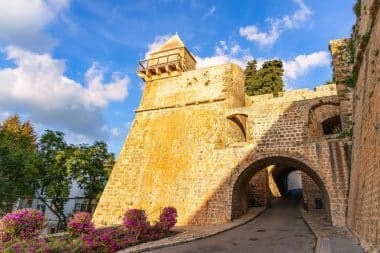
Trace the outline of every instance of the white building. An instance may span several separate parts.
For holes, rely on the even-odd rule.
[[[25,199],[16,204],[16,209],[29,208],[33,208],[41,210],[45,214],[46,225],[41,234],[49,234],[56,233],[57,231],[58,220],[56,214],[55,216],[47,206],[38,198],[34,197],[35,198]],[[69,199],[64,208],[66,216],[68,216],[76,212],[83,211],[88,211],[88,200],[84,198],[83,192],[77,185],[76,181],[73,181],[71,186]],[[90,210],[95,211],[95,203]]]

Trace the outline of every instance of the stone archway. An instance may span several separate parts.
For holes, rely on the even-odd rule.
[[[233,182],[231,201],[231,218],[233,219],[238,217],[247,212],[248,205],[247,200],[246,191],[246,186],[251,178],[257,173],[262,170],[271,165],[276,164],[282,166],[299,170],[307,174],[318,186],[321,190],[323,194],[323,203],[326,208],[327,217],[331,222],[330,201],[328,192],[324,182],[318,174],[315,169],[314,169],[304,161],[301,159],[292,158],[287,156],[268,156],[266,157],[257,159],[249,164],[246,168],[242,168],[236,172],[233,178],[236,178]]]

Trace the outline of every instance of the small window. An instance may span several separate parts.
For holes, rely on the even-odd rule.
[[[323,131],[324,135],[328,135],[340,133],[342,129],[340,117],[338,116],[334,116],[336,117],[329,118],[322,122]]]
[[[90,205],[87,203],[75,203],[74,212],[86,212],[88,211],[92,212],[93,211],[95,206],[94,204]]]
[[[81,204],[80,211],[83,211],[81,212],[86,211],[87,211],[87,204]]]
[[[74,212],[78,212],[81,211],[81,204],[79,203],[75,203],[75,205]]]
[[[315,198],[315,208],[318,209],[323,209],[323,203],[321,198]]]

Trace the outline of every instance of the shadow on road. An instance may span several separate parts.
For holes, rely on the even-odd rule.
[[[290,195],[272,202],[269,208],[254,220],[242,226],[236,228],[208,238],[178,245],[157,250],[152,252],[181,252],[186,253],[207,252],[248,252],[261,253],[265,252],[278,253],[298,253],[313,252],[315,245],[315,237],[305,223],[298,209],[299,199]]]

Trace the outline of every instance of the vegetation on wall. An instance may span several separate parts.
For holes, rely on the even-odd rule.
[[[337,138],[340,139],[349,138],[347,137],[351,138],[352,136],[352,129],[345,129],[339,132],[338,133]]]
[[[365,52],[370,39],[377,13],[379,12],[380,0],[375,0],[372,5],[370,9],[370,26],[368,31],[362,36],[358,34],[357,27],[353,25],[353,31],[352,31],[349,45],[350,53],[350,61],[353,65],[352,73],[346,80],[347,85],[351,87],[355,86],[357,81],[360,68],[362,64],[364,52]],[[353,11],[354,11],[358,19],[361,15],[362,8],[361,0],[357,0],[357,1],[353,7]],[[358,49],[356,52],[356,48]]]
[[[353,9],[353,10],[357,18],[360,17],[361,11],[361,0],[359,0],[354,4]]]
[[[283,65],[281,60],[272,60],[264,62],[264,63],[260,69],[257,69],[257,60],[253,60],[248,62],[247,66],[244,72],[245,76],[245,90],[247,95],[251,96],[255,95],[268,94],[272,93],[276,96],[283,91],[284,84],[282,79],[284,71],[283,69]]]
[[[324,85],[328,85],[333,84],[336,82],[333,80],[329,80],[327,81],[326,81],[322,84]]]

